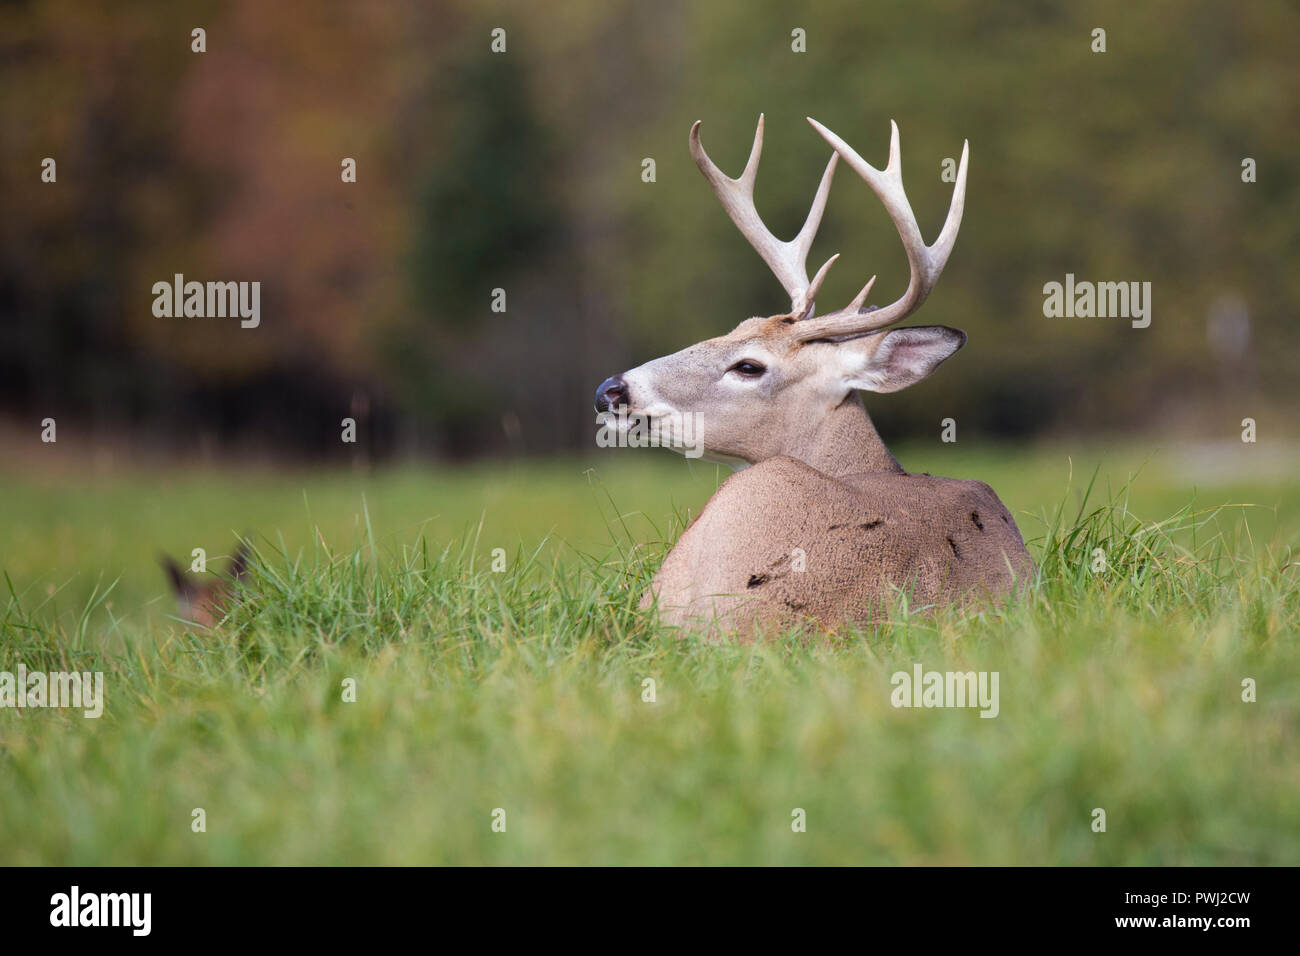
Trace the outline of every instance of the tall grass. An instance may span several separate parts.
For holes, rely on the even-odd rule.
[[[1242,508],[1183,508],[1163,520],[1143,520],[1129,510],[1129,485],[1099,497],[1095,478],[1032,522],[1021,518],[1039,572],[1022,597],[997,607],[919,608],[901,599],[886,618],[830,637],[805,630],[757,644],[715,643],[659,625],[636,605],[685,514],[649,535],[626,524],[606,497],[607,548],[579,550],[551,541],[485,554],[481,523],[438,543],[425,534],[383,545],[367,518],[349,545],[331,544],[320,530],[299,550],[274,537],[255,539],[251,571],[229,616],[210,631],[173,621],[150,627],[112,616],[106,584],[87,604],[51,616],[48,597],[21,593],[7,578],[0,653],[35,670],[104,669],[110,704],[101,722],[56,711],[0,712],[0,861],[14,863],[670,863],[1294,863],[1300,861],[1300,667],[1300,589],[1291,555],[1253,542]],[[917,663],[929,669],[999,671],[1002,713],[987,721],[974,711],[893,709],[889,675]],[[807,833],[790,830],[793,809],[807,812]],[[193,808],[206,810],[207,832],[191,831]],[[507,832],[492,832],[493,809],[507,811]],[[1092,829],[1096,808],[1106,810],[1106,832]],[[344,680],[355,680],[356,702],[344,701]],[[1242,700],[1245,679],[1257,687],[1254,704]]]

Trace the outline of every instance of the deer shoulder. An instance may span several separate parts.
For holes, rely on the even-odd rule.
[[[833,478],[791,457],[780,457],[762,462],[730,476],[683,535],[665,561],[644,603],[657,602],[660,616],[670,623],[751,631],[758,625],[781,628],[808,618],[829,626],[844,620],[868,621],[905,592],[914,606],[962,600],[963,596],[1003,591],[1025,570],[1023,542],[1005,506],[985,483],[888,471]]]

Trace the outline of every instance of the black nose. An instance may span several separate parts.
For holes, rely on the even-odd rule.
[[[595,409],[599,412],[605,412],[612,408],[627,405],[629,395],[627,385],[621,376],[614,376],[601,383],[596,392],[595,403]]]

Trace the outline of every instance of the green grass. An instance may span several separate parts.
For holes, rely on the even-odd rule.
[[[901,454],[911,469],[989,480],[1014,512],[1041,570],[1025,600],[997,611],[924,613],[899,606],[889,620],[858,632],[789,636],[757,646],[711,644],[659,628],[635,606],[666,544],[722,477],[712,468],[646,452],[575,462],[393,470],[375,474],[174,471],[0,477],[6,596],[0,594],[0,668],[105,670],[108,704],[100,721],[53,710],[0,710],[0,863],[650,863],[1294,864],[1300,861],[1300,574],[1288,547],[1300,530],[1300,489],[1291,460],[1248,459],[1255,450],[1073,449],[1043,449],[959,450],[954,446]],[[257,568],[241,605],[213,632],[174,621],[155,552],[224,551],[242,530],[255,533]],[[889,676],[920,662],[928,670],[998,670],[1001,714],[989,721],[973,710],[894,709]],[[807,833],[791,832],[792,809],[807,811]],[[207,832],[191,832],[193,808],[206,810]],[[1257,681],[1258,702],[1241,701],[1245,677]],[[1106,833],[1091,830],[1095,807],[1107,810]],[[493,809],[506,810],[507,832],[492,832]],[[506,571],[492,571],[492,549],[506,549]],[[356,680],[356,703],[341,700],[344,679]],[[642,702],[644,680],[655,681],[657,702]],[[1099,547],[1108,568],[1090,570]]]

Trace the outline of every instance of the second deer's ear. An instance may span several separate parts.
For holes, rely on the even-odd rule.
[[[176,596],[184,596],[190,589],[189,584],[186,580],[182,568],[169,556],[161,553],[158,558],[159,563],[167,576],[173,592]]]
[[[884,393],[897,391],[925,378],[966,343],[966,335],[962,331],[942,326],[922,326],[901,328],[842,342],[837,345],[846,383],[853,388]]]

